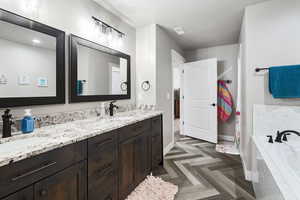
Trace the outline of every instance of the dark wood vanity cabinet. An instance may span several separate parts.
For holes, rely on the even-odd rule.
[[[159,166],[163,166],[163,140],[162,133],[163,131],[162,116],[159,116],[152,119],[152,127],[151,132],[152,130],[151,139],[152,141],[151,144],[151,166],[152,164],[151,169],[153,170],[159,167]]]
[[[0,199],[3,200],[112,200],[124,200],[134,189],[140,183],[141,183],[152,170],[163,164],[162,141],[162,116],[157,116],[104,134],[51,151],[14,163],[4,166],[0,168]]]
[[[54,175],[44,179],[38,182],[7,197],[2,200],[64,200],[86,200],[87,193],[86,192],[86,162],[82,160],[82,162],[66,169]]]
[[[117,132],[114,131],[92,138],[88,140],[88,200],[118,200],[118,178],[117,173],[118,155]]]
[[[31,200],[35,199],[33,197],[34,193],[33,195],[34,189],[33,191],[33,186],[29,186],[31,187],[28,187],[17,192],[3,199],[4,200]]]
[[[34,200],[86,200],[87,193],[86,190],[86,161],[82,161],[82,162],[77,164],[62,171],[56,174],[34,184]]]

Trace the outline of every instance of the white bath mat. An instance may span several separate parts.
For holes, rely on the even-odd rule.
[[[178,191],[178,187],[177,186],[170,183],[164,181],[160,178],[158,178],[153,176],[149,176],[128,196],[126,200],[174,200],[175,196]]]

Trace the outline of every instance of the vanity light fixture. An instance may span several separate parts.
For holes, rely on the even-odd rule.
[[[123,42],[122,43],[123,38],[125,35],[126,34],[122,32],[99,19],[93,16],[92,18],[95,22],[95,24],[98,28],[99,26],[100,32],[99,30],[101,37],[104,36],[105,36],[107,41],[109,44],[110,45],[117,44],[115,45],[121,46]]]

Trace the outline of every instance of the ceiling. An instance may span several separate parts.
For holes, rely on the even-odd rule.
[[[177,42],[184,50],[193,50],[198,48],[202,48],[220,45],[236,43],[238,40],[242,21],[243,11],[246,6],[266,1],[268,0],[150,0],[93,0],[119,16],[124,20],[135,27],[139,27],[151,24],[157,24],[163,27]],[[175,33],[173,29],[179,26],[185,30],[185,35],[180,36]]]

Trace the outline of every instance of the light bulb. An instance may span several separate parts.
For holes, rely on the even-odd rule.
[[[117,45],[118,47],[122,47],[123,43],[123,36],[124,35],[120,34],[119,33],[117,41]]]
[[[112,45],[113,37],[111,27],[108,32],[107,38],[109,46],[110,45]]]

